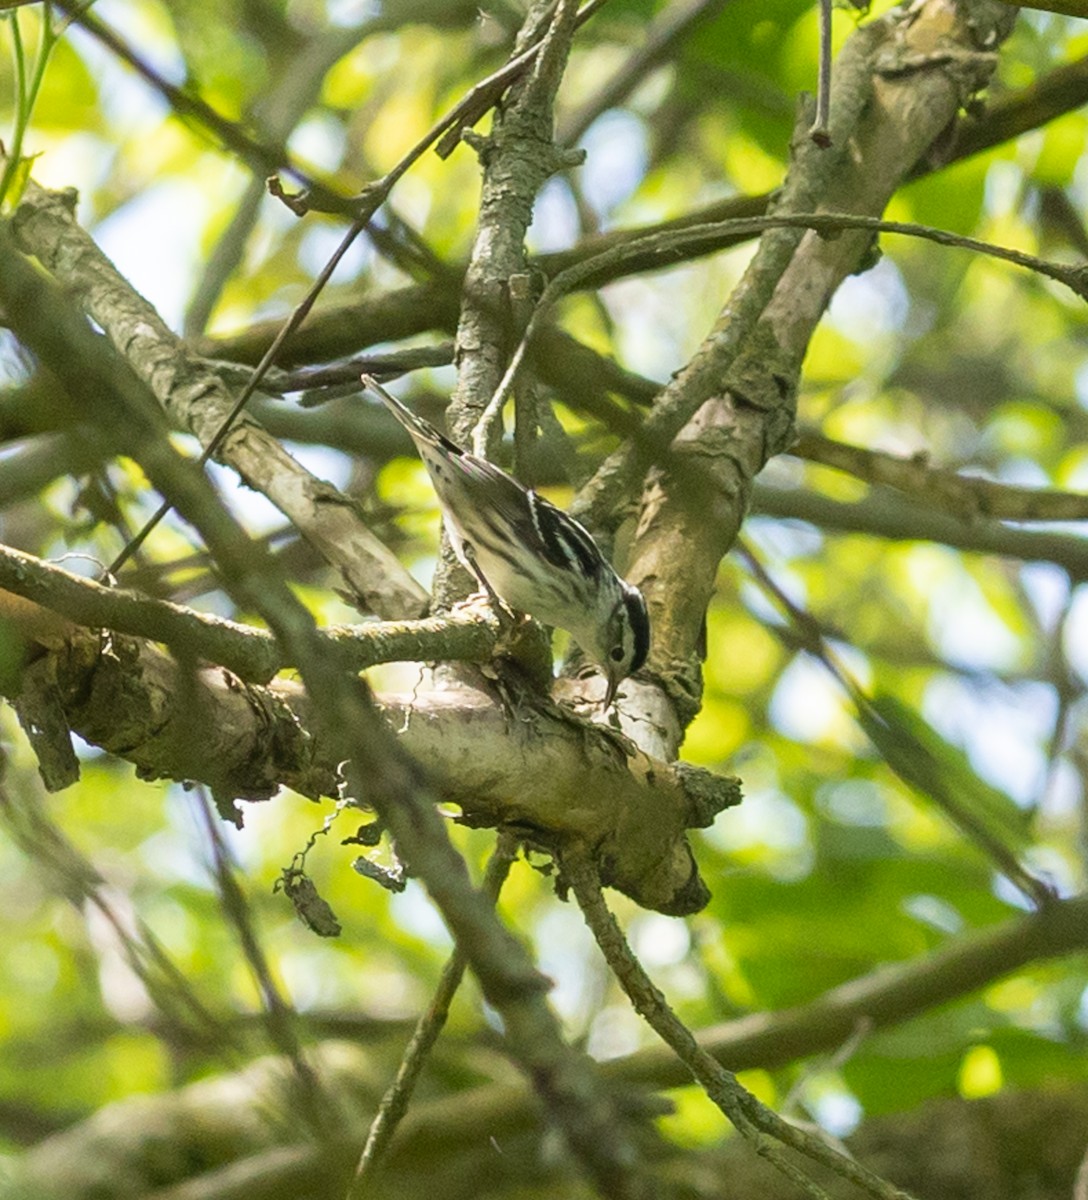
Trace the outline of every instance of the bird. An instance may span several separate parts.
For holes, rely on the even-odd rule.
[[[646,602],[640,590],[620,577],[604,557],[590,534],[578,521],[492,463],[462,449],[366,374],[362,384],[379,396],[412,439],[433,483],[456,557],[473,574],[490,598],[510,610],[525,613],[546,625],[564,629],[606,676],[605,710],[614,703],[620,683],[646,663],[650,645],[650,625]]]

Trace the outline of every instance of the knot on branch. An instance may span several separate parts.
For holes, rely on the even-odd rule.
[[[743,799],[740,779],[735,776],[720,776],[694,764],[678,761],[672,766],[689,801],[690,827],[707,828],[711,826],[718,814],[727,808],[739,805]]]
[[[460,139],[472,149],[483,167],[487,167],[495,147],[495,140],[490,136],[479,133],[471,128],[465,128],[460,131]]]

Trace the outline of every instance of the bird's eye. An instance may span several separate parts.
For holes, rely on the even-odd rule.
[[[623,660],[625,656],[625,652],[623,646],[616,646],[611,649],[610,654],[610,658],[617,663]]]

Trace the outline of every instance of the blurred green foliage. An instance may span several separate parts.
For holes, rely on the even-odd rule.
[[[1024,912],[1023,896],[999,880],[987,857],[893,771],[864,735],[851,702],[737,560],[727,560],[709,616],[704,704],[685,741],[686,758],[745,780],[746,801],[698,839],[697,855],[714,897],[677,957],[658,929],[641,947],[658,981],[693,1027],[801,1003],[886,964],[907,962]],[[215,888],[192,799],[181,785],[151,784],[85,746],[82,781],[58,796],[41,795],[26,742],[7,709],[1,716],[8,791],[50,821],[100,875],[93,888],[131,937],[151,936],[220,1026],[213,1038],[183,1005],[166,1012],[126,960],[123,940],[92,901],[9,836],[0,835],[0,1146],[9,1154],[116,1099],[174,1087],[269,1050],[258,988]],[[1057,566],[823,529],[803,520],[805,493],[860,500],[875,490],[856,478],[793,458],[770,464],[768,479],[797,493],[799,520],[753,517],[745,532],[775,581],[819,622],[861,687],[884,693],[959,799],[986,796],[1012,846],[1065,896],[1084,889],[1088,610],[1082,584]],[[1052,283],[959,250],[887,236],[876,268],[846,283],[810,348],[800,399],[800,423],[844,442],[1032,486],[1088,491],[1088,355],[1081,302]],[[359,21],[359,43],[332,63],[290,137],[292,151],[348,191],[388,168],[466,88],[502,62],[517,8],[387,6],[392,15],[339,4],[230,0],[215,5],[124,0],[101,13],[172,80],[197,89],[221,113],[259,130],[314,41]],[[797,93],[815,86],[816,7],[802,0],[737,2],[706,20],[586,135],[588,167],[548,184],[533,235],[562,246],[594,231],[675,217],[708,200],[773,188],[784,174]],[[143,84],[83,33],[71,29],[56,49],[24,147],[39,183],[80,188],[79,215],[176,326],[250,178],[205,132],[169,116]],[[315,1038],[335,1015],[367,1028],[415,1014],[426,1002],[450,943],[419,887],[393,897],[350,871],[352,815],[344,812],[307,858],[307,869],[345,927],[339,941],[319,941],[297,922],[273,883],[331,811],[285,794],[245,810],[245,829],[227,838],[274,978]],[[929,1097],[1086,1077],[1088,977],[1076,958],[1030,967],[970,998],[869,1037],[799,1094],[848,1097],[859,1116],[907,1110]],[[1056,191],[1079,220],[1088,206],[1088,120],[1076,112],[904,187],[888,213],[1065,260],[1081,255],[1067,225],[1045,219]],[[585,339],[632,370],[665,379],[700,340],[751,252],[745,248],[618,283],[571,307]],[[502,914],[536,943],[572,1037],[632,1050],[650,1035],[615,1013],[623,1002],[542,873],[519,863],[501,899]],[[299,221],[266,197],[215,307],[208,332],[225,335],[289,310],[335,243],[341,224],[321,215]],[[425,573],[434,554],[433,501],[414,465],[351,462],[333,440],[298,451],[355,493]],[[392,207],[448,267],[462,260],[472,239],[479,167],[465,146],[446,161],[426,155],[395,191]],[[118,532],[89,517],[71,480],[60,476],[0,513],[0,539],[49,557],[73,550],[109,559]],[[609,4],[581,32],[561,100],[570,110],[636,50],[664,0]],[[1005,98],[1088,51],[1084,22],[1027,11],[1002,54],[995,94]],[[180,524],[157,534],[143,584],[223,611],[227,603]],[[356,300],[408,282],[403,267],[368,244],[338,274],[322,303]],[[720,1137],[720,1123],[691,1092],[661,1127],[687,1146]],[[297,576],[321,621],[351,618],[320,568],[306,561]],[[149,511],[139,475],[115,465],[105,476],[130,527]],[[35,23],[31,7],[0,19],[0,98],[10,95],[12,22]],[[454,1007],[454,1033],[488,1033],[472,984]],[[780,1101],[809,1068],[802,1062],[762,1075],[767,1100]],[[0,471],[19,462],[32,440],[0,418]],[[454,827],[453,835],[479,873],[491,836]],[[277,521],[240,494],[236,509],[263,533]],[[377,683],[410,690],[418,673],[390,667]],[[28,368],[8,342],[2,359],[16,383]],[[449,390],[446,368],[420,376],[435,391]],[[855,16],[836,10],[836,41],[849,36]]]

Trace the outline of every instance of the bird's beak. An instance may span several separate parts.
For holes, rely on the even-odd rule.
[[[602,707],[602,712],[611,707],[614,702],[621,678],[609,672],[607,676],[607,687]]]

